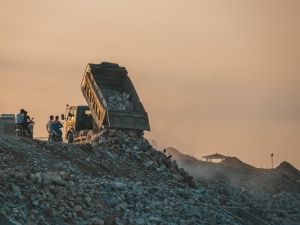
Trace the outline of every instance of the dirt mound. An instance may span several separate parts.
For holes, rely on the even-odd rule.
[[[184,156],[189,156],[182,153],[178,150],[177,149],[172,147],[168,147],[167,149],[166,147],[166,154],[171,154],[173,158],[183,157]]]
[[[228,157],[226,158],[218,164],[223,165],[234,167],[247,168],[254,168],[254,167],[247,164],[243,162],[239,159],[236,157]]]
[[[279,165],[279,166],[275,168],[277,171],[286,172],[288,172],[297,177],[300,178],[300,171],[298,170],[293,166],[289,163],[285,161],[283,162]]]

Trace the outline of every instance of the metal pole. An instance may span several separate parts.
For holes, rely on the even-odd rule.
[[[273,170],[273,154],[272,152],[271,157],[272,168]]]

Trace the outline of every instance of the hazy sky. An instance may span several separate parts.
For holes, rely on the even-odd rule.
[[[142,0],[112,1],[46,0],[42,1],[2,0],[0,6],[0,113],[18,113],[20,108],[25,108],[36,123],[34,136],[39,137],[47,136],[45,126],[50,114],[59,115],[65,112],[65,105],[86,104],[80,89],[80,85],[87,63],[113,62],[126,67],[130,77],[149,116],[151,132],[145,132],[146,137],[157,139],[160,149],[171,146],[200,159],[206,155],[216,153],[237,157],[244,162],[258,167],[271,168],[271,153],[274,153],[274,166],[278,166],[282,161],[286,161],[300,169],[300,20],[300,0],[253,0],[249,1],[231,0],[187,1],[165,0],[140,1]]]

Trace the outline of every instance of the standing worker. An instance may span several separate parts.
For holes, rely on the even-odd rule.
[[[46,127],[47,130],[49,134],[48,137],[48,141],[50,141],[50,133],[52,129],[52,121],[54,118],[54,116],[52,115],[50,115],[50,120],[47,122]]]
[[[56,132],[57,132],[60,138],[60,141],[62,141],[62,131],[59,129],[63,127],[63,126],[59,120],[59,116],[55,116],[55,120],[52,121],[52,129]]]

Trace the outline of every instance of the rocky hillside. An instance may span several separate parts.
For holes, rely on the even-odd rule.
[[[256,168],[243,162],[235,157],[228,157],[224,160],[218,163],[213,163],[202,161],[188,155],[180,153],[177,149],[171,147],[166,149],[167,155],[172,155],[172,159],[176,160],[179,166],[184,168],[194,177],[196,181],[200,182],[205,180],[207,184],[216,181],[221,182],[234,188],[242,188],[248,191],[258,191],[271,194],[278,194],[284,192],[295,193],[300,194],[300,171],[287,162],[282,162],[276,169],[268,169]]]
[[[151,224],[155,225],[224,224],[299,224],[300,218],[300,206],[299,183],[290,181],[295,177],[289,165],[283,165],[279,168],[270,172],[261,171],[255,172],[255,168],[248,166],[244,169],[240,169],[239,164],[232,167],[225,162],[214,168],[215,164],[198,165],[195,159],[191,158],[188,166],[178,160],[174,161],[176,157],[153,148],[141,134],[131,131],[104,130],[92,139],[90,144],[78,145],[26,139],[7,135],[0,135],[0,224],[53,224],[64,225],[68,224],[89,225],[112,224],[121,225]],[[261,172],[273,182],[269,186],[277,185],[282,187],[268,187],[268,183],[258,186],[258,177]],[[202,176],[195,172],[201,172]]]

